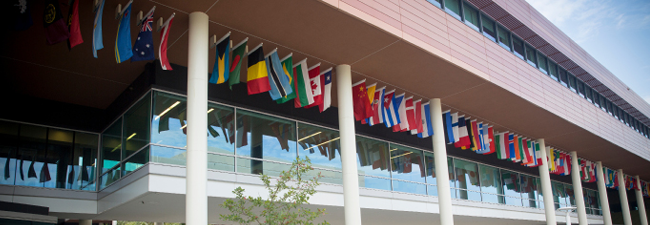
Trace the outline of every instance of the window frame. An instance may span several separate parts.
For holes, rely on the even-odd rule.
[[[532,66],[536,68],[538,68],[537,61],[537,50],[530,45],[526,43],[524,43],[525,48],[524,48],[526,56],[526,62]],[[529,59],[529,51],[531,52],[533,59]]]
[[[463,0],[462,14],[463,22],[471,28],[475,30],[476,31],[481,32],[481,12],[476,8],[472,6],[467,2]],[[473,23],[467,20],[467,14],[466,10],[473,10],[476,17],[476,24]]]
[[[485,14],[481,12],[480,15],[479,20],[480,18],[481,33],[486,37],[494,42],[497,42],[496,36],[498,35],[497,32],[497,23],[496,21]],[[483,20],[487,20],[487,22],[491,22],[494,35],[492,35],[486,32],[484,28],[486,27],[484,22],[486,22]]]
[[[507,50],[512,52],[512,35],[510,31],[503,26],[501,24],[497,23],[497,42],[499,45]],[[507,44],[501,42],[499,32],[503,30],[507,36]]]
[[[516,56],[525,61],[526,61],[525,54],[525,44],[523,40],[523,39],[520,38],[513,34],[511,35],[512,49],[513,49],[512,51],[515,55]],[[522,52],[520,54],[517,50],[516,46],[515,46],[517,43],[520,44]]]

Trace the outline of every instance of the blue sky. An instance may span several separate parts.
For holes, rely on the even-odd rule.
[[[609,70],[646,101],[650,103],[650,44],[650,1],[645,0],[526,0]]]

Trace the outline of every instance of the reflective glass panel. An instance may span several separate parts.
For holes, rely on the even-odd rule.
[[[569,73],[568,72],[569,80],[569,86],[571,91],[576,92],[577,90],[577,88],[576,77]]]
[[[584,86],[585,84],[581,81],[578,80],[577,86],[578,88],[578,93],[581,97],[585,97],[585,91]]]
[[[358,136],[356,137],[357,147],[357,155],[358,175],[370,175],[374,176],[390,178],[389,164],[389,160],[390,156],[388,150],[388,143],[383,142]]]
[[[463,199],[467,199],[477,201],[481,200],[479,192],[480,191],[479,180],[478,168],[476,163],[458,159],[454,159],[454,164],[456,179],[456,186],[459,190],[458,189],[459,198]]]
[[[428,0],[426,1],[432,4],[438,6],[436,7],[441,7],[441,1],[443,0]]]
[[[565,191],[563,183],[553,182],[552,183],[553,197],[555,204],[556,209],[558,208],[567,206],[567,200],[566,202],[567,195]]]
[[[184,149],[173,148],[153,145],[152,144],[150,148],[151,154],[151,162],[155,162],[169,164],[185,166],[186,164],[186,150]]]
[[[520,175],[521,193],[524,200],[523,199],[524,206],[529,207],[537,207],[536,203],[538,192],[538,187],[537,178],[531,176],[523,175],[524,174]]]
[[[536,54],[536,50],[529,45],[526,45],[526,58],[527,62],[535,67],[537,67]]]
[[[72,184],[74,183],[74,173],[71,173],[73,148],[73,131],[59,130],[60,129],[48,128],[47,155],[45,162],[48,168],[43,169],[49,171],[42,171],[40,175],[45,176],[44,187],[57,188],[72,188]]]
[[[95,175],[97,162],[98,138],[99,135],[75,132],[73,166],[71,169],[74,175],[72,189],[91,190],[95,191]]]
[[[427,178],[426,179],[426,183],[436,185],[437,183],[435,168],[434,154],[430,152],[425,151],[424,154],[426,169]],[[450,183],[450,187],[454,187],[455,179],[454,180],[453,166],[453,162],[452,158],[448,157],[447,159]],[[436,189],[436,186],[432,186],[433,189]],[[431,195],[431,190],[429,190],[429,194]],[[437,190],[434,192],[437,193]]]
[[[149,162],[149,149],[150,148],[146,147],[145,148],[136,153],[131,157],[127,159],[126,160],[123,165],[124,166],[123,170],[125,175],[130,173],[141,167],[147,163]]]
[[[122,145],[121,141],[122,129],[122,119],[120,118],[109,127],[102,135],[102,149],[101,153],[102,165],[101,173],[105,172],[119,163],[121,159],[121,151]]]
[[[15,181],[17,173],[16,172],[16,166],[17,162],[22,160],[17,160],[16,155],[17,154],[19,137],[18,135],[19,131],[19,124],[10,122],[0,121],[0,170],[2,173],[4,179],[0,179],[0,184],[13,185]]]
[[[503,194],[503,187],[501,184],[500,173],[498,168],[493,167],[481,164],[479,166],[480,172],[480,176],[481,192],[495,194]]]
[[[458,0],[444,0],[444,3],[445,11],[449,12],[452,16],[454,16],[459,19],[460,19],[460,1]]]
[[[557,69],[557,65],[554,63],[550,62],[549,65],[549,74],[553,80],[554,79],[555,81],[559,81],[558,73]]]
[[[521,197],[520,192],[520,183],[518,173],[513,172],[504,170],[501,170],[501,177],[503,188],[504,194],[508,196]]]
[[[276,162],[267,161],[259,160],[255,160],[243,158],[237,158],[237,172],[241,173],[258,174],[265,174],[269,176],[273,176],[277,177],[280,176],[281,172],[288,170],[291,166],[291,164]]]
[[[547,58],[540,52],[538,52],[538,56],[537,54],[539,68],[542,72],[547,74],[548,73]]]
[[[393,190],[395,191],[415,193],[422,194],[426,194],[426,186],[423,184],[418,184],[409,182],[394,180],[397,179],[416,182],[425,183],[425,168],[423,165],[423,155],[422,151],[398,145],[392,144],[390,146],[391,163],[393,183]]]
[[[122,174],[121,170],[121,166],[119,166],[114,169],[110,170],[106,173],[101,176],[100,181],[100,189],[102,189],[113,183],[121,178],[121,174]]]
[[[470,6],[466,3],[464,3],[464,13],[465,23],[467,24],[474,29],[478,31],[479,27],[479,17],[478,10],[477,10],[471,6]]]
[[[510,32],[506,29],[500,26],[498,28],[498,35],[499,45],[500,45],[508,50],[511,50],[510,37]]]
[[[565,192],[567,196],[567,200],[566,203],[570,206],[574,206],[576,205],[575,200],[575,195],[574,193],[573,186],[568,184],[564,184],[564,186]]]
[[[150,94],[147,94],[127,111],[124,115],[124,124],[123,141],[124,145],[123,152],[123,158],[126,158],[145,146],[150,142],[150,123],[151,99]]]
[[[44,166],[46,161],[46,150],[47,128],[23,124],[20,127],[20,146],[18,152],[17,159],[19,159],[17,167],[18,167],[15,184],[17,185],[30,186],[36,186],[43,187],[43,183],[48,182],[52,180],[51,174],[48,166]]]
[[[187,139],[186,134],[186,98],[161,92],[154,92],[153,105],[153,114],[151,120],[151,143],[176,147],[185,148]],[[228,119],[223,122],[232,126],[232,118]]]
[[[359,175],[359,186],[362,187],[376,189],[387,190],[391,191],[391,180],[387,178],[383,178],[367,176]]]
[[[563,86],[568,87],[568,81],[569,83],[567,73],[565,70],[561,69],[559,69],[560,81],[560,82]]]
[[[514,50],[513,53],[517,56],[522,59],[526,59],[524,57],[525,54],[524,49],[524,45],[522,40],[517,38],[513,38],[513,46]]]
[[[327,129],[306,124],[299,123],[298,132],[298,144],[299,154],[301,158],[308,156],[311,161],[313,166],[326,169],[337,170],[341,170],[340,139],[338,131]],[[293,145],[295,145],[294,141]]]
[[[495,23],[494,20],[493,20],[484,14],[481,18],[483,29],[483,34],[487,37],[493,41],[496,41],[495,37],[496,37]]]
[[[221,155],[208,153],[208,169],[227,171],[229,171],[234,172],[235,168],[234,167],[234,157],[230,156]]]
[[[275,171],[263,172],[265,170],[264,165],[274,165],[276,164],[262,163],[261,159],[288,163],[292,163],[296,158],[296,145],[287,144],[291,142],[295,143],[295,123],[291,121],[269,116],[259,114],[239,109],[237,114],[235,144],[237,148],[237,155],[250,157],[260,160],[238,160],[238,168],[250,168],[250,172],[254,174],[275,174]],[[275,125],[284,127],[281,133],[275,132],[272,128],[277,126]],[[239,162],[248,163],[251,165],[239,165]]]
[[[234,138],[234,109],[227,107],[214,104],[208,102],[208,151],[211,152],[218,152],[218,153],[234,155],[234,145],[235,147]],[[274,132],[288,129],[283,126],[281,128],[283,129],[276,129],[280,126],[273,124],[271,126]],[[284,135],[288,135],[281,132],[280,136]]]

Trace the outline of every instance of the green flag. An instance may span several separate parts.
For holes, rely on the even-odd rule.
[[[247,42],[248,38],[246,38],[234,47],[232,53],[230,67],[230,72],[229,70],[230,76],[228,81],[231,89],[234,84],[236,84],[240,83],[240,73],[244,55],[245,55],[247,46]]]
[[[294,102],[294,108],[298,108],[310,105],[310,104],[314,103],[313,93],[312,92],[311,85],[306,62],[306,58],[295,65],[293,69],[294,69],[296,86],[297,86],[294,92],[297,92],[297,96]]]
[[[281,60],[280,61],[285,74],[288,75],[291,87],[295,89],[296,85],[294,74],[293,71],[292,53]],[[277,104],[280,104],[288,102],[290,100],[294,99],[296,96],[296,91],[293,91],[292,93],[280,99],[276,100]]]

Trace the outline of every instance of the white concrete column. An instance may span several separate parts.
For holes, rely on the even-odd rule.
[[[79,220],[79,225],[92,225],[92,220]]]
[[[208,82],[208,65],[209,35],[209,19],[208,15],[202,12],[192,12],[189,16],[188,51],[188,76],[187,99],[187,139],[186,202],[185,221],[187,225],[203,225],[208,224],[207,183],[207,139],[206,130],[207,124]]]
[[[574,192],[574,195],[576,203],[579,225],[588,225],[583,190],[581,182],[580,171],[580,165],[578,161],[577,153],[574,151],[570,152],[571,156],[571,174]]]
[[[356,152],[356,144],[352,86],[351,67],[345,64],[336,66],[336,70],[338,109],[341,153],[343,180],[345,225],[361,225],[361,217],[359,201],[359,189]]]
[[[618,189],[620,201],[624,223],[624,225],[632,225],[631,216],[629,205],[626,192],[624,174],[621,168],[618,171],[617,183],[618,181]]]
[[[600,202],[601,210],[603,217],[603,224],[606,225],[612,225],[611,213],[610,211],[608,198],[607,193],[607,188],[605,184],[605,176],[604,176],[602,163],[603,162],[600,161],[596,162],[597,166],[597,182]]]
[[[641,225],[648,225],[648,223],[646,211],[644,203],[644,199],[643,194],[640,188],[642,188],[638,174],[635,178],[636,178],[636,184],[639,189],[635,189],[636,195],[637,205],[639,210],[639,214]]]
[[[112,223],[112,225],[117,225],[117,221],[115,220],[113,220]]]
[[[446,144],[444,136],[444,131],[442,117],[441,102],[439,98],[435,98],[430,100],[429,104],[431,120],[433,128],[433,134],[432,138],[436,176],[438,195],[438,199],[440,218],[440,225],[454,225],[449,179],[448,164],[446,150]]]
[[[550,177],[548,163],[548,159],[547,155],[551,148],[546,147],[544,139],[538,139],[537,141],[544,150],[540,151],[541,156],[542,160],[542,165],[539,166],[539,171],[544,204],[546,221],[546,225],[557,225],[556,218],[551,182]]]

